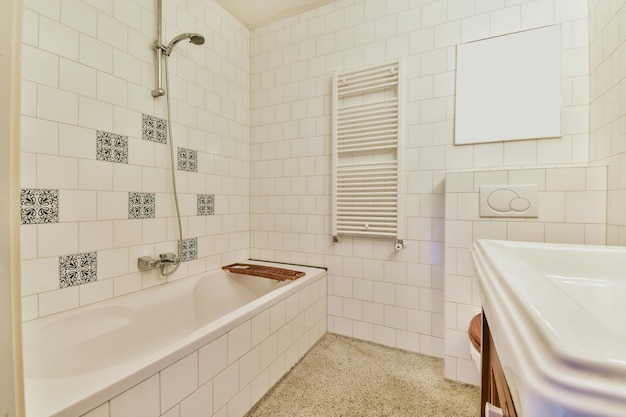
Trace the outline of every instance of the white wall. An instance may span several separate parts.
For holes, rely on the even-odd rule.
[[[590,105],[589,126],[589,168],[557,168],[449,174],[446,179],[446,231],[454,240],[446,239],[446,376],[475,383],[477,375],[465,348],[465,330],[471,315],[480,304],[480,296],[475,278],[475,272],[469,258],[469,243],[476,238],[488,238],[588,244],[626,245],[626,219],[624,207],[626,207],[626,137],[623,127],[626,116],[626,106],[623,99],[625,64],[623,59],[626,36],[624,30],[626,7],[624,2],[589,1],[589,99]],[[476,214],[478,185],[490,183],[508,184],[533,182],[540,186],[540,218],[528,220],[499,220],[479,219]]]
[[[0,395],[0,415],[9,417],[24,416],[24,403],[21,343],[21,335],[19,263],[19,216],[17,209],[19,194],[18,173],[19,161],[19,61],[21,18],[21,0],[0,2],[0,89],[4,92],[0,97],[0,320]]]
[[[624,98],[626,63],[623,58],[624,54],[626,34],[625,22],[626,6],[623,1],[614,2],[603,0],[590,0],[589,4],[590,16],[590,85],[590,163],[608,166],[608,195],[607,244],[626,245],[626,177],[626,133],[624,129],[626,118],[626,105]]]
[[[478,371],[470,356],[467,332],[471,318],[481,310],[482,297],[471,255],[471,245],[477,239],[491,239],[559,243],[604,245],[606,237],[607,168],[603,166],[593,167],[572,167],[511,169],[447,173],[446,177],[445,214],[445,270],[446,274],[445,291],[445,377],[479,385],[480,381]],[[539,216],[535,218],[480,218],[479,213],[479,186],[495,185],[534,184],[538,186],[538,198]]]
[[[88,0],[27,0],[24,5],[24,24],[22,90],[22,189],[50,189],[58,191],[58,219],[52,222],[21,225],[24,320],[32,319],[164,283],[156,270],[144,273],[137,270],[137,257],[177,251],[178,236],[172,199],[168,145],[143,139],[142,114],[165,118],[165,98],[153,99],[150,91],[155,88],[155,61],[153,45],[157,29],[155,0],[112,1]],[[182,2],[164,0],[164,44],[182,32],[199,32],[207,38],[203,46],[180,42],[170,56],[172,113],[175,146],[197,152],[197,172],[176,170],[185,239],[197,239],[197,253],[169,279],[178,279],[248,257],[249,135],[249,31],[213,1],[193,0]],[[63,256],[96,253],[97,280],[60,289]],[[127,137],[127,163],[98,160],[97,131]],[[130,219],[129,192],[153,193],[155,200],[153,218]],[[197,215],[197,196],[201,194],[215,196],[214,215]]]
[[[486,1],[482,0],[341,0],[252,31],[252,120],[251,255],[267,259],[329,266],[329,331],[446,358],[457,357],[447,342],[444,301],[444,238],[452,236],[444,230],[444,194],[446,174],[453,170],[480,170],[587,165],[589,128],[587,2],[583,0]],[[330,83],[332,71],[356,68],[401,56],[406,56],[406,200],[407,248],[395,253],[391,241],[356,238],[332,245],[330,234]],[[563,138],[461,146],[453,146],[456,52],[457,44],[556,23],[562,24],[563,66]],[[446,283],[445,290],[470,297],[476,292],[459,282],[458,286]],[[455,366],[446,366],[446,376],[460,379]],[[604,229],[596,231],[602,241]]]

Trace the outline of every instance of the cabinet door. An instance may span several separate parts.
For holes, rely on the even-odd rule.
[[[485,417],[485,403],[488,402],[502,409],[505,417],[517,417],[517,415],[507,381],[492,338],[486,318],[483,311],[482,330],[482,341],[481,345],[482,349],[481,382],[481,417]]]

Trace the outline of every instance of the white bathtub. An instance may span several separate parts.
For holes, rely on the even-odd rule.
[[[303,323],[307,309],[318,329],[301,345],[310,347],[325,330],[325,310],[325,270],[313,268],[286,266],[287,268],[302,270],[307,275],[294,281],[279,282],[265,278],[229,273],[218,270],[199,276],[30,322],[24,323],[25,388],[27,417],[62,416],[79,416],[108,401],[185,357],[198,352],[202,347],[245,324],[243,341],[253,318],[260,317],[268,319],[255,321],[261,328],[255,334],[273,333],[262,328],[270,325],[273,331],[279,330],[274,323],[276,315],[280,324],[289,325],[289,318],[295,319],[294,309],[286,309],[286,299],[291,297],[298,305],[298,313]],[[172,401],[160,399],[160,414],[164,414]],[[246,352],[238,346],[228,347],[242,357]],[[263,341],[248,339],[251,350]],[[280,314],[289,316],[281,320]],[[224,404],[214,403],[215,408]]]

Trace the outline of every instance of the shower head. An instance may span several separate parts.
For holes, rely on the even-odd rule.
[[[167,46],[164,51],[165,55],[169,56],[172,50],[177,43],[183,40],[188,39],[190,43],[192,43],[196,45],[200,45],[204,44],[205,40],[204,36],[200,34],[196,33],[183,33],[173,38]]]
[[[196,33],[190,35],[190,42],[196,45],[200,45],[204,44],[205,40],[204,36],[200,34],[194,34]]]
[[[154,45],[157,53],[157,87],[150,92],[154,98],[160,97],[166,94],[165,90],[162,86],[162,80],[161,76],[162,70],[162,56],[169,57],[175,45],[181,41],[187,39],[192,43],[196,45],[204,45],[205,39],[203,35],[196,33],[184,33],[179,35],[172,39],[166,47],[161,41],[161,30],[159,30],[159,40],[156,41]],[[167,68],[167,58],[166,61],[166,70]]]

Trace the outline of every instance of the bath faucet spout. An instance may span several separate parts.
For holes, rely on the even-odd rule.
[[[160,259],[159,260],[160,264],[176,264],[178,261],[178,257],[176,254],[172,253],[164,253],[166,254],[161,254],[159,255]]]
[[[176,254],[172,253],[159,254],[159,258],[160,256],[159,264],[161,275],[166,276],[166,268],[169,266],[175,266],[174,271],[182,260]]]

